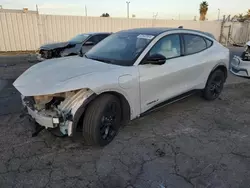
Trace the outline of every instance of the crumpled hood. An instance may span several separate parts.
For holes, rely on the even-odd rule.
[[[90,75],[96,74],[96,76],[101,76],[100,72],[101,73],[110,71],[112,69],[118,68],[119,66],[112,65],[77,56],[73,56],[75,57],[70,57],[60,58],[49,60],[39,63],[31,67],[27,70],[18,78],[16,80],[13,84],[20,93],[25,96],[31,96],[40,95],[51,94],[59,92],[64,92],[65,84],[68,80],[72,80],[76,78],[78,87],[79,87],[79,82],[84,85],[84,80],[82,79],[86,76],[87,77]],[[74,88],[74,84],[70,84],[71,90],[78,89],[80,88]]]
[[[40,51],[41,49],[48,50],[52,50],[53,49],[66,47],[71,44],[72,45],[76,45],[74,43],[66,42],[59,42],[57,43],[52,43],[43,45],[40,47]]]

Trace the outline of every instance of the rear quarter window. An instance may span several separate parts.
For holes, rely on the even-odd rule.
[[[213,43],[211,40],[205,38],[206,44],[207,44],[207,48],[211,47]]]

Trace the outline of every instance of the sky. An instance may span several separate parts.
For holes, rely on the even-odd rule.
[[[87,8],[87,16],[99,16],[103,13],[109,13],[113,17],[126,17],[127,13],[127,6],[126,1],[130,1],[130,17],[132,14],[136,15],[136,18],[152,18],[154,14],[158,13],[157,15],[157,19],[171,19],[192,20],[196,15],[199,19],[199,5],[202,0],[83,0],[79,1],[75,0],[0,0],[0,5],[7,9],[21,9],[25,7],[31,10],[36,10],[36,3],[38,6],[39,12],[45,14],[68,15],[85,15],[85,5]],[[207,16],[208,20],[216,20],[218,16],[218,9],[220,9],[220,18],[223,15],[233,15],[241,13],[246,13],[248,8],[250,9],[250,0],[207,0],[209,7]]]

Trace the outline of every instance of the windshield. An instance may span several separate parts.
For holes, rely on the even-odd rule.
[[[96,60],[104,62],[123,66],[132,66],[137,58],[154,37],[155,36],[135,33],[115,33],[117,34],[113,34],[105,39],[99,43],[88,52],[86,53],[85,57],[87,58]]]
[[[84,34],[80,34],[76,36],[69,40],[71,42],[77,43],[81,43],[89,37],[89,35]]]

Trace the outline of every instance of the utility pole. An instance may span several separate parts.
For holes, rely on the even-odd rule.
[[[126,1],[127,5],[127,18],[129,18],[129,8],[130,2],[128,1]]]
[[[180,19],[180,13],[179,15],[179,21]]]
[[[218,22],[220,19],[220,9],[218,9]]]
[[[87,6],[85,4],[85,15],[87,18]]]
[[[155,26],[155,22],[158,15],[158,11],[157,13],[153,13],[153,17],[152,24],[153,28]]]
[[[158,15],[158,12],[154,13],[153,14],[153,19],[156,19]]]

